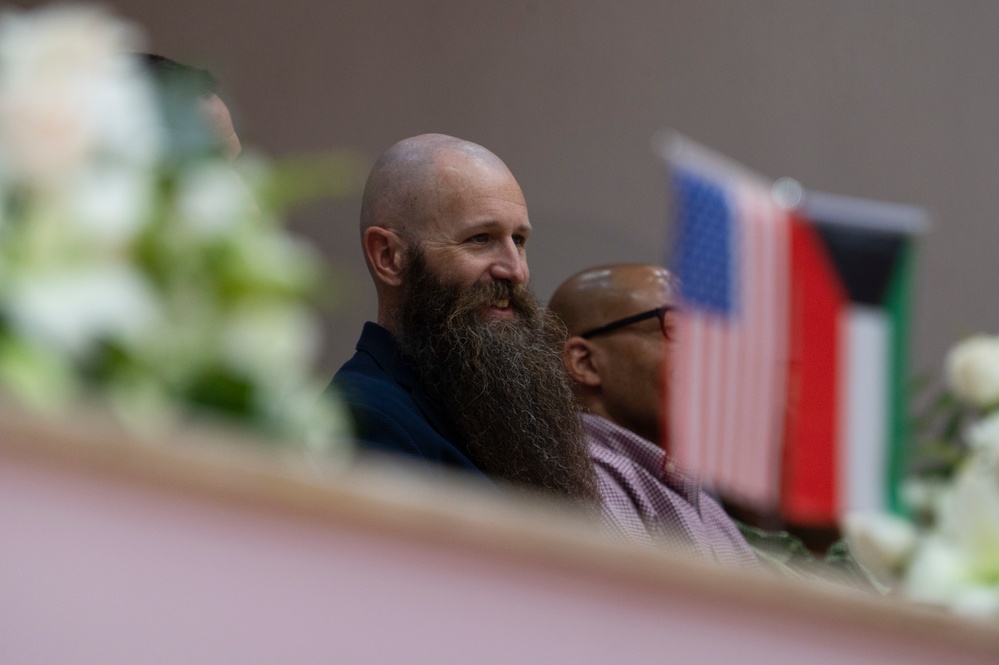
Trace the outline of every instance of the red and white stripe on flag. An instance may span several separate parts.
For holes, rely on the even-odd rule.
[[[781,454],[786,386],[790,235],[788,212],[773,201],[770,190],[761,183],[738,180],[724,186],[735,224],[729,245],[737,266],[739,305],[732,314],[717,313],[682,302],[670,377],[671,452],[681,464],[699,472],[705,482],[728,497],[760,510],[772,510],[778,505],[781,487]]]

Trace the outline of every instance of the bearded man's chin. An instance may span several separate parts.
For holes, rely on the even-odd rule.
[[[555,316],[546,311],[527,289],[502,282],[477,284],[465,289],[444,283],[427,271],[424,260],[415,257],[407,266],[398,340],[403,353],[409,357],[427,394],[449,415],[466,444],[469,457],[486,473],[498,479],[575,499],[593,500],[597,497],[594,478],[570,382],[562,364],[561,348],[566,332]],[[482,318],[482,309],[508,298],[510,316]]]

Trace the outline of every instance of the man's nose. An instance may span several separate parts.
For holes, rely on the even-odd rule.
[[[525,284],[529,277],[529,270],[522,246],[515,243],[511,240],[503,245],[499,255],[493,262],[490,268],[490,275],[496,280],[506,280],[515,285]]]

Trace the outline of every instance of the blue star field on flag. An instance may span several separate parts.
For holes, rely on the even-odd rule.
[[[680,280],[684,305],[723,315],[733,315],[737,310],[736,276],[738,272],[737,259],[732,249],[736,231],[736,220],[724,191],[718,184],[689,171],[678,169],[672,175],[675,197],[677,227],[674,263],[674,270]]]

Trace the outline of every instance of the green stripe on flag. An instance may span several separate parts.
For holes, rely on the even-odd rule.
[[[890,384],[889,432],[886,487],[886,505],[892,513],[903,514],[905,509],[901,499],[901,488],[907,464],[909,434],[908,375],[909,345],[912,281],[914,263],[915,243],[907,239],[901,249],[888,287],[884,303],[891,323],[890,354]]]

